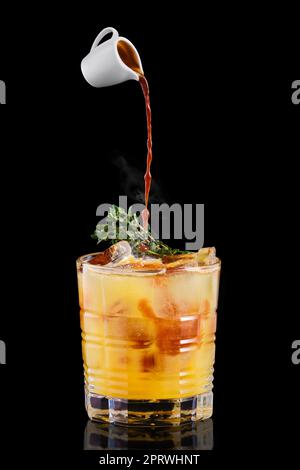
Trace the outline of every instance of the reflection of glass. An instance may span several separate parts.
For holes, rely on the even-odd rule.
[[[209,419],[205,421],[198,421],[178,426],[162,427],[153,429],[153,427],[121,426],[108,423],[99,423],[88,421],[85,431],[84,442],[84,450],[118,450],[127,449],[156,450],[160,449],[177,450],[209,450],[213,449],[213,420]]]
[[[188,265],[194,262],[194,255],[188,255],[182,260],[169,261],[166,269],[154,269],[150,266],[135,268],[109,267],[93,264],[94,255],[88,255],[78,259],[78,276],[86,392],[86,407],[90,418],[124,424],[159,425],[178,424],[208,418],[212,415],[212,386],[215,343],[216,316],[220,263],[216,257],[210,265]]]

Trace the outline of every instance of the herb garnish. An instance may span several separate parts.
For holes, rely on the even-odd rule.
[[[151,234],[150,225],[146,231],[144,228],[139,222],[138,216],[129,209],[127,213],[124,209],[112,204],[109,210],[106,218],[98,223],[92,238],[96,239],[98,243],[105,241],[112,245],[122,240],[126,240],[131,246],[133,255],[140,255],[145,254],[153,256],[170,256],[189,253],[188,251],[183,251],[178,249],[174,249],[162,242],[158,240]]]

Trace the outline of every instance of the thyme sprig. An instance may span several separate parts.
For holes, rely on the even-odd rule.
[[[179,254],[184,254],[189,252],[172,248],[155,238],[152,233],[149,224],[146,229],[140,224],[139,219],[129,208],[128,213],[123,209],[113,204],[109,209],[107,217],[98,223],[92,237],[97,240],[98,244],[105,241],[112,245],[122,240],[126,240],[131,246],[132,252],[136,257],[144,254],[161,257],[164,256],[171,256]]]

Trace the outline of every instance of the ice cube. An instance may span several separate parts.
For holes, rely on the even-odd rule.
[[[199,316],[193,315],[194,316],[184,317],[178,320],[164,319],[157,319],[157,345],[160,351],[167,354],[172,355],[178,354],[182,350],[189,350],[192,346],[197,344],[199,333]]]
[[[210,247],[206,248],[201,248],[197,253],[197,257],[198,265],[202,266],[203,264],[204,266],[209,265],[216,264],[218,260],[216,256],[216,251],[214,247]]]
[[[131,268],[135,270],[146,271],[154,271],[161,270],[163,267],[162,261],[160,258],[142,257],[138,258],[133,256],[129,256],[117,264],[125,268]]]
[[[184,268],[210,265],[218,263],[218,259],[216,256],[216,251],[214,247],[210,247],[208,248],[202,248],[197,252],[192,253],[180,254],[169,256],[164,256],[163,259],[164,266],[169,270]]]
[[[109,248],[93,257],[89,262],[90,264],[101,265],[114,265],[122,262],[132,256],[132,251],[130,246],[128,242],[124,240],[117,243],[109,247]]]
[[[107,316],[105,319],[105,334],[107,339],[120,340],[124,341],[124,346],[130,347],[136,349],[143,349],[150,346],[154,338],[154,327],[149,320],[137,317],[113,317]]]
[[[128,310],[129,310],[128,306],[125,301],[120,300],[116,300],[116,301],[112,303],[112,305],[107,309],[109,316],[114,317],[123,316],[127,316],[129,312]]]
[[[188,254],[184,254],[169,256],[164,256],[163,258],[163,262],[165,266],[168,270],[187,267],[194,267],[198,266],[197,253],[186,253]]]
[[[108,248],[104,253],[107,253],[107,259],[109,259],[108,265],[109,264],[114,264],[118,263],[131,256],[132,256],[132,252],[131,247],[128,242],[124,240],[117,243]]]

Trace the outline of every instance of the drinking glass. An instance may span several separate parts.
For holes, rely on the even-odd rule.
[[[90,419],[128,425],[161,425],[178,424],[211,418],[213,407],[213,369],[215,354],[216,313],[219,287],[220,261],[217,257],[212,265],[194,267],[184,266],[172,269],[153,269],[141,270],[97,265],[90,262],[96,254],[89,254],[78,259],[77,264],[85,385],[86,410]]]

